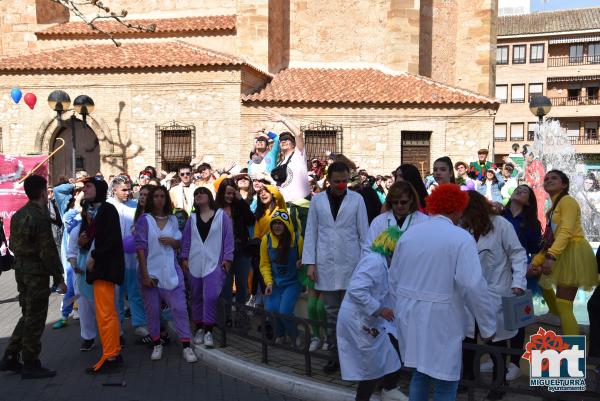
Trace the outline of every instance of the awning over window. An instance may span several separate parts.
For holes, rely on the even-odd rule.
[[[600,42],[600,36],[590,36],[586,37],[573,37],[565,38],[551,39],[547,42],[551,45],[554,44],[577,43],[599,42]]]
[[[581,81],[598,80],[600,80],[600,75],[593,75],[591,76],[576,76],[554,77],[548,77],[547,80],[548,83],[557,82]]]

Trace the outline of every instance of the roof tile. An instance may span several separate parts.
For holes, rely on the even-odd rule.
[[[133,25],[141,25],[146,27],[150,25],[156,25],[156,29],[153,34],[201,32],[204,31],[235,30],[236,26],[236,15],[228,15],[224,16],[203,16],[179,18],[155,19],[145,19],[123,20]],[[92,36],[102,35],[101,31],[91,29],[89,25],[84,22],[68,22],[53,26],[44,30],[37,32],[36,35],[41,38],[47,37]],[[130,28],[114,20],[102,20],[93,23],[100,29],[105,32],[116,36],[123,35],[148,35],[148,32]]]
[[[503,16],[498,18],[498,36],[505,36],[562,32],[582,31],[596,29],[600,29],[600,7],[593,8],[575,9],[547,12],[532,13],[523,15]]]
[[[292,68],[284,70],[277,74],[267,86],[259,92],[242,97],[244,101],[276,102],[346,103],[405,104],[471,104],[492,105],[498,102],[494,99],[462,89],[439,83],[424,77],[407,73],[391,74],[373,68],[351,69],[301,68]]]
[[[124,44],[118,47],[113,44],[86,45],[62,49],[49,50],[20,56],[0,58],[0,72],[5,71],[15,72],[20,71],[41,71],[94,70],[155,68],[213,66],[236,66],[247,65],[266,75],[269,75],[248,64],[243,60],[224,54],[181,42],[153,42],[149,43],[136,43]]]

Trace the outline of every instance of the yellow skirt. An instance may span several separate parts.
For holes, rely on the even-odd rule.
[[[553,265],[552,273],[549,275],[542,275],[539,282],[540,286],[545,289],[549,289],[553,286],[561,286],[582,288],[588,291],[597,285],[599,277],[598,268],[593,250],[588,242],[585,238],[574,238],[569,243],[563,252],[562,252]]]

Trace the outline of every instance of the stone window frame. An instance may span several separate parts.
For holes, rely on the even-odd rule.
[[[157,168],[168,172],[177,170],[177,168],[184,165],[189,166],[191,161],[196,155],[196,129],[195,125],[178,122],[174,120],[170,122],[162,125],[155,124],[156,136],[156,144],[155,148],[156,152],[156,157],[155,164]],[[189,143],[189,151],[182,150],[181,155],[175,155],[175,157],[164,157],[163,150],[165,146],[164,139],[166,139],[165,134],[170,134],[175,139],[178,135],[182,138],[189,135],[189,140],[184,141]],[[181,141],[183,143],[175,144],[175,146],[187,145]]]
[[[496,57],[496,65],[508,65],[509,63],[509,45],[500,45],[502,46],[497,46]],[[505,56],[507,57],[503,60],[498,58],[498,52],[500,51],[504,51],[505,50],[506,52]]]
[[[526,43],[521,45],[513,45],[512,52],[512,64],[526,64],[527,60],[527,47]],[[522,54],[523,58],[519,58],[515,57],[515,53],[517,49],[522,49]]]
[[[545,43],[533,43],[535,44],[530,44],[530,63],[543,63],[545,59]],[[541,58],[538,57],[534,57],[534,49],[541,47]]]
[[[524,83],[520,84],[522,83],[518,84],[512,84],[511,87],[511,103],[524,103],[525,101],[525,85]],[[523,97],[521,98],[515,98],[514,95],[514,87],[520,87],[518,86],[523,87]]]
[[[329,125],[322,122],[313,123],[300,127],[304,139],[306,155],[308,164],[314,158],[321,160],[323,160],[327,157],[326,152],[338,154],[343,152],[343,127],[340,125]]]

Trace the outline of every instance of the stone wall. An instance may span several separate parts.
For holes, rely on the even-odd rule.
[[[149,164],[155,165],[155,126],[165,124],[174,120],[186,124],[193,124],[196,128],[196,154],[205,156],[206,160],[221,166],[232,158],[236,160],[248,151],[239,142],[240,113],[240,70],[221,70],[216,71],[161,72],[157,73],[147,72],[135,73],[12,76],[0,75],[0,124],[3,134],[3,150],[7,154],[47,153],[51,137],[55,134],[56,124],[54,112],[47,106],[46,99],[51,90],[64,89],[73,98],[80,94],[86,94],[92,97],[96,106],[88,121],[99,139],[103,174],[108,175],[124,169],[132,174]],[[33,111],[22,102],[17,105],[9,98],[10,87],[19,84],[24,93],[31,92],[36,94],[38,102]]]
[[[430,156],[431,164],[438,157],[448,155],[454,160],[475,161],[477,156],[477,150],[483,147],[492,149],[493,117],[487,110],[478,110],[458,108],[392,108],[326,107],[315,105],[304,105],[300,107],[292,107],[284,105],[262,106],[288,116],[299,126],[322,122],[326,124],[341,125],[343,129],[343,153],[362,167],[375,174],[388,174],[401,163],[401,131],[431,131],[431,149]],[[251,132],[263,127],[277,132],[284,131],[284,126],[269,121],[257,104],[245,103],[242,108],[242,127],[240,132],[244,133],[241,142],[243,148],[251,149],[253,144],[253,136]]]
[[[134,17],[141,16],[145,18],[163,18],[167,16],[174,16],[179,15],[183,16],[198,15],[222,15],[235,14],[236,10],[236,0],[104,0],[103,3],[113,11],[118,13],[123,9],[128,10],[129,14]],[[87,14],[97,14],[97,9],[91,6],[86,6],[81,9]]]
[[[2,0],[0,3],[0,56],[9,56],[23,54],[36,50],[36,37],[34,33],[38,26],[36,20],[36,0]]]

